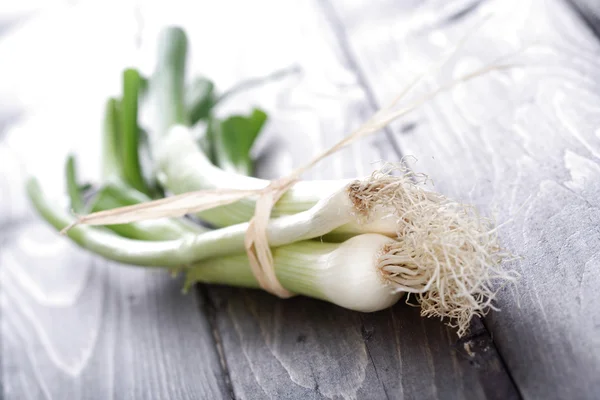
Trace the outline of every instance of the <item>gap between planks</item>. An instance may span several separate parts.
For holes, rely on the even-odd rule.
[[[196,284],[195,293],[198,297],[201,303],[200,312],[206,319],[210,328],[214,344],[218,355],[221,371],[227,391],[231,399],[235,399],[235,393],[231,378],[231,376],[225,355],[223,343],[216,319],[217,315],[216,305],[208,293],[207,289],[205,284]]]

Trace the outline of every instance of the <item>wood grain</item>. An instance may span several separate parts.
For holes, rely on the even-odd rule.
[[[534,399],[593,399],[600,393],[600,331],[597,288],[600,277],[598,266],[600,244],[598,202],[600,179],[598,122],[600,118],[599,64],[600,44],[566,3],[530,1],[520,2],[489,1],[457,20],[447,18],[465,6],[465,2],[430,2],[412,10],[400,10],[393,1],[374,9],[361,1],[335,2],[336,10],[347,35],[350,50],[381,104],[389,101],[408,80],[415,65],[424,65],[439,59],[442,50],[458,40],[489,12],[494,14],[472,37],[470,44],[428,83],[429,89],[533,40],[539,42],[521,58],[530,64],[519,70],[493,74],[440,96],[410,118],[417,126],[408,134],[401,134],[399,124],[395,124],[396,139],[403,151],[418,158],[417,169],[430,174],[440,191],[488,210],[494,207],[501,222],[510,221],[500,232],[504,244],[523,259],[508,266],[523,274],[516,295],[508,291],[502,292],[498,303],[503,311],[492,314],[486,322],[523,397]]]
[[[211,288],[210,292],[215,305],[219,331],[222,337],[237,399],[247,399],[259,397],[272,398],[443,399],[465,398],[519,399],[485,332],[477,331],[463,341],[458,341],[453,331],[440,325],[439,321],[420,318],[418,309],[402,304],[381,312],[370,314],[355,313],[324,303],[304,298],[279,301],[264,293],[226,288]]]

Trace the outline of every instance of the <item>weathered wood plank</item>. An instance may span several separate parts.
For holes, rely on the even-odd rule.
[[[219,332],[222,338],[236,396],[241,399],[261,397],[272,398],[445,399],[464,398],[519,399],[485,332],[475,332],[473,336],[458,342],[453,331],[444,327],[436,320],[420,318],[418,309],[402,304],[378,313],[362,314],[348,311],[332,305],[304,298],[296,298],[286,301],[276,300],[264,293],[226,288],[210,288],[215,303]]]
[[[484,398],[519,398],[485,334],[471,338],[472,345],[458,342],[453,332],[436,320],[422,320],[417,309],[401,304],[390,310],[371,315],[350,312],[322,302],[301,298],[283,301],[258,291],[211,287],[207,292],[214,305],[215,321],[236,397],[244,399],[263,398],[413,398],[425,399]],[[217,82],[234,82],[245,76],[259,75],[290,64],[299,65],[303,73],[298,77],[290,78],[291,82],[254,91],[239,99],[240,109],[256,102],[270,111],[274,120],[262,144],[268,149],[272,140],[281,145],[269,148],[276,156],[258,169],[263,176],[277,176],[300,164],[319,149],[339,139],[373,112],[369,99],[318,2],[301,2],[293,5],[272,1],[253,2],[251,7],[232,1],[210,6],[211,18],[219,22],[227,17],[231,8],[239,7],[242,18],[231,21],[244,35],[233,38],[226,35],[220,45],[231,49],[216,60],[204,57],[194,68],[218,78]],[[374,167],[368,163],[381,159],[398,160],[392,144],[380,135],[358,144],[322,164],[309,177],[351,177],[368,173]],[[193,52],[205,54],[206,38],[216,28],[207,21],[195,22],[184,18],[183,5],[178,3],[161,13],[157,10],[146,12],[177,15],[176,21],[185,25],[192,37]],[[260,56],[239,59],[249,47],[260,52]]]
[[[2,397],[9,399],[107,399],[111,398],[186,399],[230,397],[210,327],[204,315],[202,300],[193,295],[182,296],[181,281],[171,279],[165,272],[151,271],[107,263],[80,250],[52,231],[33,214],[24,195],[24,169],[41,174],[44,184],[54,195],[61,193],[63,156],[67,146],[87,141],[88,150],[94,134],[99,144],[100,108],[94,109],[100,103],[91,99],[100,93],[91,84],[92,95],[69,96],[81,89],[63,81],[65,92],[53,93],[53,107],[46,93],[38,93],[21,75],[9,74],[16,77],[12,82],[3,81],[1,99],[18,99],[30,108],[22,111],[22,124],[0,134],[0,305],[2,348]],[[13,38],[2,38],[0,52],[4,71],[16,71],[20,65],[9,65],[11,61],[20,62],[25,58],[38,64],[22,66],[38,71],[34,81],[40,83],[42,91],[57,82],[43,82],[52,79],[52,68],[44,70],[44,58],[54,54],[67,55],[76,45],[98,35],[97,24],[111,25],[111,29],[123,31],[117,19],[101,19],[103,14],[83,6],[64,13],[51,13],[23,26]],[[74,53],[53,66],[70,63],[67,68],[88,67],[86,73],[102,82],[104,78],[102,64],[96,65]],[[38,30],[44,26],[78,31],[74,40],[54,41],[62,32]],[[83,168],[88,177],[99,157],[92,151]],[[28,55],[10,53],[20,42]],[[3,119],[0,124],[4,131],[10,121]],[[44,111],[39,114],[37,106],[43,106]],[[122,39],[111,46],[117,48]],[[81,131],[89,126],[88,134]]]
[[[164,273],[111,265],[93,258],[57,239],[54,232],[37,222],[27,222],[4,231],[0,253],[2,296],[3,381],[5,398],[77,398],[81,399],[116,398],[190,399],[201,398],[225,398],[228,394],[208,323],[201,317],[202,305],[194,296],[184,296],[180,293],[181,281],[169,279]]]
[[[428,173],[442,192],[488,209],[495,206],[500,222],[511,220],[501,229],[503,243],[523,259],[512,264],[522,275],[516,296],[508,291],[502,292],[498,302],[503,311],[491,315],[486,322],[512,375],[525,399],[593,399],[600,393],[600,311],[594,306],[600,299],[597,289],[600,276],[598,265],[600,245],[598,199],[600,192],[599,138],[597,128],[600,117],[600,44],[564,2],[514,1],[488,1],[469,13],[460,13],[466,2],[430,2],[412,10],[398,8],[394,1],[374,7],[360,1],[336,2],[336,10],[345,28],[350,48],[380,103],[385,104],[404,86],[414,70],[438,59],[442,50],[457,40],[489,11],[495,14],[477,32],[461,54],[454,57],[429,85],[430,89],[527,42],[538,41],[525,58],[533,64],[517,71],[496,73],[441,96],[405,120],[417,125],[409,134],[400,134],[400,123],[393,126],[397,140],[404,152],[418,157],[417,169]]]

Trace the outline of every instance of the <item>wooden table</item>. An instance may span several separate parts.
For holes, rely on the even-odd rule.
[[[315,399],[319,398],[394,399],[598,399],[600,393],[600,8],[594,0],[385,1],[339,0],[284,2],[273,0],[201,2],[171,0],[160,6],[148,1],[88,1],[50,1],[33,10],[0,19],[0,250],[2,322],[2,392],[6,399],[219,399]],[[59,195],[62,190],[61,162],[67,150],[78,150],[87,176],[97,174],[97,153],[101,105],[107,95],[117,92],[121,68],[132,63],[147,72],[152,63],[156,32],[166,23],[180,23],[191,37],[193,72],[208,75],[223,89],[242,79],[293,66],[296,73],[237,96],[229,108],[244,111],[258,104],[272,115],[267,134],[258,142],[259,176],[278,177],[351,131],[468,33],[474,31],[466,45],[422,87],[427,91],[527,43],[535,43],[518,59],[526,65],[515,70],[496,72],[441,95],[397,123],[320,164],[306,179],[367,175],[377,160],[395,161],[408,154],[419,158],[414,168],[430,175],[439,191],[498,215],[503,244],[522,258],[506,265],[522,274],[516,292],[502,290],[496,303],[501,310],[473,323],[469,336],[460,339],[440,321],[420,318],[419,310],[401,303],[380,313],[362,314],[303,297],[282,301],[260,291],[200,285],[188,295],[181,295],[181,281],[161,272],[123,266],[89,255],[53,233],[32,212],[21,188],[25,169],[39,175]]]

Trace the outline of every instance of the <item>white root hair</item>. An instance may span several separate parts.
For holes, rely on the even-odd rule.
[[[384,278],[394,290],[408,293],[407,300],[413,295],[421,306],[421,316],[449,319],[448,325],[457,328],[457,333],[460,338],[466,333],[473,315],[483,316],[491,309],[498,310],[492,303],[500,287],[517,280],[518,274],[514,271],[504,270],[501,265],[510,255],[501,248],[493,220],[481,216],[474,207],[453,201],[440,194],[426,190],[427,175],[411,172],[406,168],[388,164],[364,181],[356,181],[348,186],[348,191],[360,217],[368,219],[377,209],[386,208],[397,217],[397,242],[385,246],[379,258],[378,267]],[[390,175],[395,170],[402,173],[398,176]]]

